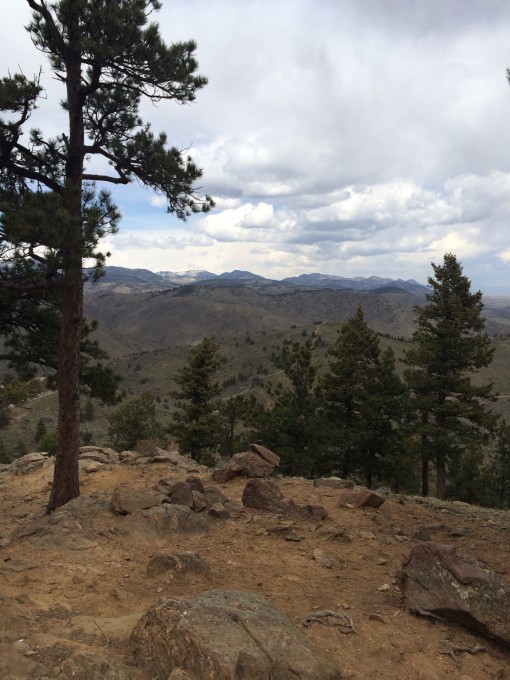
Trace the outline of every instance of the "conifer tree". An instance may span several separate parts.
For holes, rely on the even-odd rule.
[[[493,398],[492,384],[475,384],[472,379],[477,370],[490,364],[494,351],[489,337],[484,328],[482,292],[471,293],[471,284],[454,254],[445,254],[442,265],[431,264],[435,275],[427,279],[432,291],[426,295],[426,304],[417,310],[417,329],[413,335],[413,347],[405,353],[405,362],[411,367],[404,373],[413,397],[413,407],[417,415],[416,431],[422,458],[422,495],[429,495],[428,467],[430,459],[435,461],[437,478],[436,494],[439,499],[446,496],[446,472],[448,464],[454,464],[465,451],[476,444],[480,448],[487,439],[494,420],[487,408],[487,402]]]
[[[367,486],[371,488],[374,474],[382,475],[384,457],[401,449],[398,439],[397,422],[403,417],[403,402],[405,390],[395,371],[395,359],[391,348],[381,351],[378,336],[366,323],[362,309],[358,308],[356,314],[344,323],[334,346],[327,351],[331,358],[328,372],[322,377],[319,388],[322,407],[330,424],[331,442],[337,453],[343,477],[357,472],[363,474]]]
[[[205,337],[202,342],[190,351],[187,364],[178,371],[174,378],[180,389],[170,393],[177,401],[177,409],[169,429],[171,435],[175,437],[181,452],[200,462],[207,464],[212,463],[214,455],[218,450],[224,432],[225,424],[219,411],[220,405],[219,398],[221,390],[215,377],[221,363],[220,346],[214,337]]]
[[[59,399],[58,445],[52,491],[48,507],[49,512],[79,495],[78,458],[80,438],[80,404],[79,387],[80,353],[83,330],[83,308],[84,258],[94,258],[99,269],[105,258],[97,249],[100,237],[116,230],[120,215],[106,190],[96,188],[96,183],[121,185],[136,181],[167,198],[167,210],[183,219],[192,212],[209,210],[212,201],[198,198],[193,187],[201,172],[191,159],[175,148],[167,148],[166,134],[156,135],[138,114],[142,99],[154,102],[167,99],[187,104],[207,81],[196,73],[195,45],[192,41],[166,46],[155,23],[148,23],[149,16],[162,5],[156,0],[26,0],[33,13],[28,30],[36,47],[48,57],[54,77],[64,86],[62,104],[67,116],[67,128],[51,140],[34,128],[27,135],[26,126],[42,94],[39,76],[30,79],[20,72],[0,80],[0,109],[5,115],[0,120],[0,198],[2,255],[16,266],[21,261],[33,263],[34,275],[24,281],[0,278],[0,287],[42,302],[49,287],[58,289],[58,344],[57,383]],[[103,162],[110,169],[104,172],[96,170]]]
[[[276,367],[282,370],[287,380],[274,386],[267,383],[266,387],[272,402],[269,408],[265,408],[260,404],[252,404],[249,421],[253,429],[253,437],[282,457],[281,469],[291,474],[314,476],[321,464],[325,445],[324,431],[315,391],[317,367],[313,364],[313,346],[311,341],[301,342],[285,342],[281,350],[275,354],[273,361]]]

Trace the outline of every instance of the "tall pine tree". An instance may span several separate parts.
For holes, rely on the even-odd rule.
[[[480,447],[487,441],[489,429],[495,421],[486,405],[493,398],[492,384],[475,384],[472,379],[477,370],[490,364],[494,351],[489,337],[484,328],[482,292],[471,293],[471,284],[454,254],[446,254],[441,265],[431,264],[435,275],[427,279],[432,291],[426,295],[426,304],[417,310],[417,328],[413,336],[413,347],[405,353],[405,362],[411,367],[404,373],[413,397],[413,407],[417,415],[416,432],[422,459],[422,494],[429,495],[429,460],[435,460],[437,478],[436,494],[439,499],[446,496],[446,471],[449,464],[453,465],[466,450],[476,444]]]
[[[403,414],[403,402],[405,389],[395,370],[394,352],[389,348],[381,350],[378,336],[366,323],[362,309],[358,308],[356,314],[344,323],[334,346],[327,351],[331,358],[328,372],[322,377],[319,388],[322,406],[329,423],[332,445],[337,452],[338,461],[343,477],[354,473],[363,475],[367,486],[371,488],[374,475],[381,477],[391,465],[384,465],[385,458],[401,450],[397,425]]]
[[[188,103],[207,81],[196,73],[195,45],[192,41],[166,46],[155,23],[148,23],[149,15],[162,6],[158,0],[60,0],[50,3],[45,0],[26,0],[33,13],[28,30],[36,47],[48,57],[54,76],[64,86],[62,105],[67,114],[67,128],[50,140],[39,130],[24,131],[43,91],[38,77],[31,80],[21,73],[0,80],[0,109],[5,115],[0,120],[0,197],[2,217],[2,253],[4,258],[27,259],[39,265],[36,277],[26,282],[0,280],[0,287],[43,298],[48,286],[58,286],[59,322],[57,378],[59,401],[58,446],[52,491],[48,507],[50,512],[79,495],[78,467],[80,411],[79,380],[83,309],[84,258],[95,258],[99,267],[105,259],[97,250],[98,241],[106,232],[115,230],[120,216],[106,191],[95,189],[94,183],[127,184],[135,180],[167,198],[167,210],[183,219],[192,212],[208,210],[213,202],[207,197],[203,200],[196,195],[194,186],[201,173],[191,159],[175,148],[168,148],[165,134],[156,135],[138,114],[142,99],[154,102],[167,99]],[[95,170],[103,164],[109,169],[104,172]]]

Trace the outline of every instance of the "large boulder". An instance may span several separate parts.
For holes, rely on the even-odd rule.
[[[219,590],[202,593],[191,600],[169,598],[152,607],[140,620],[131,635],[136,663],[147,669],[155,680],[166,680],[170,677],[184,677],[193,680],[271,680],[341,680],[341,674],[337,667],[326,659],[324,652],[318,648],[276,607],[252,593]]]
[[[475,561],[456,553],[456,547],[430,542],[415,545],[410,554],[403,564],[400,576],[400,586],[410,611],[435,615],[460,623],[510,647],[510,585],[495,574],[483,568]]]
[[[121,526],[117,528],[117,533],[128,540],[147,543],[157,543],[163,541],[173,534],[183,534],[194,535],[208,533],[212,521],[202,513],[199,514],[184,506],[178,505],[165,504],[147,509],[138,510],[127,516]]]
[[[277,513],[281,513],[291,517],[321,521],[329,518],[323,506],[316,504],[307,504],[303,506],[298,505],[292,500],[285,500],[278,485],[275,481],[262,479],[250,479],[246,485],[242,495],[242,502],[245,507],[264,510]]]
[[[266,478],[270,477],[274,470],[279,464],[280,458],[268,449],[262,446],[255,444],[251,444],[247,451],[235,454],[224,468],[213,471],[213,480],[222,483],[226,482],[236,476],[243,475],[249,478]]]
[[[384,503],[385,499],[384,497],[372,491],[367,490],[365,491],[348,491],[341,494],[338,504],[338,507],[362,507],[379,508]]]

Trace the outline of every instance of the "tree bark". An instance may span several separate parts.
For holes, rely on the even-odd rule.
[[[78,11],[71,11],[71,20],[69,25],[68,50],[66,57],[66,82],[69,123],[69,140],[66,173],[65,199],[66,219],[63,228],[61,253],[63,260],[62,303],[57,375],[59,409],[58,426],[58,441],[52,490],[47,510],[51,512],[79,495],[80,396],[79,385],[80,348],[83,311],[83,281],[82,258],[83,247],[82,226],[82,185],[84,152],[83,95],[80,91],[81,85],[81,61],[78,19]]]
[[[429,497],[429,461],[427,457],[422,457],[422,472],[421,476],[422,488],[422,497]]]
[[[446,496],[446,465],[444,461],[437,457],[436,464],[436,471],[437,475],[436,484],[436,495],[438,499],[443,500]]]

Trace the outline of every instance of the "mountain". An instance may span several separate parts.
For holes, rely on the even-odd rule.
[[[155,273],[145,269],[131,269],[114,266],[106,266],[104,275],[97,284],[87,284],[90,290],[100,290],[107,287],[123,293],[165,290],[187,285],[214,286],[235,286],[239,285],[253,287],[271,294],[283,293],[296,289],[314,289],[319,288],[339,290],[395,292],[404,291],[413,295],[423,296],[427,291],[427,287],[411,279],[407,280],[384,278],[374,276],[349,278],[315,273],[286,278],[280,281],[272,280],[248,271],[238,270],[216,274],[202,270],[189,270],[180,272],[162,271]]]
[[[308,287],[321,288],[329,288],[343,290],[356,290],[363,291],[378,290],[387,292],[391,289],[399,289],[417,295],[422,295],[427,291],[427,287],[419,283],[412,279],[405,281],[401,279],[394,280],[389,278],[384,278],[373,276],[367,278],[363,277],[348,278],[317,273],[312,273],[293,277],[288,277],[282,281]]]

